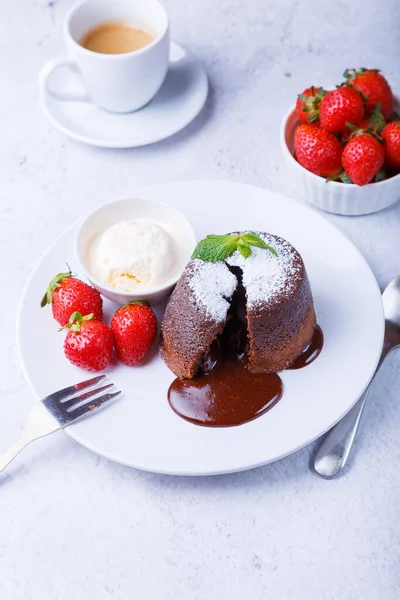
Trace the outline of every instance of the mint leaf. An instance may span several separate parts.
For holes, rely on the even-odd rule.
[[[263,248],[267,248],[267,245],[264,240],[263,240],[258,236],[256,234],[250,233],[246,233],[242,235],[241,234],[241,239],[251,245]]]
[[[246,233],[241,236],[241,240],[242,240],[253,246],[254,246],[262,248],[267,249],[273,254],[278,257],[277,251],[276,253],[275,249],[270,246],[261,238],[257,235],[252,233]]]
[[[239,237],[238,235],[215,235],[209,235],[198,243],[191,257],[200,259],[207,262],[217,262],[231,256],[237,248]]]
[[[254,246],[266,249],[276,256],[278,256],[277,252],[262,239],[257,235],[253,233],[246,233],[242,235],[233,234],[223,235],[209,235],[198,243],[192,255],[192,258],[197,258],[206,262],[216,262],[229,258],[237,249],[244,258],[248,258],[251,254],[251,250],[250,246]]]
[[[250,247],[239,243],[237,248],[241,255],[246,259],[251,255],[251,251]]]

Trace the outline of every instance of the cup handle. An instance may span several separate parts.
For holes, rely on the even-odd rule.
[[[51,76],[57,69],[66,67],[70,69],[79,77],[79,68],[77,63],[75,60],[66,58],[54,58],[47,62],[41,72],[39,78],[39,83],[42,90],[50,95],[54,98],[59,101],[86,102],[92,102],[92,101],[86,91],[79,92],[75,93],[71,92],[59,92],[52,90],[49,84]]]

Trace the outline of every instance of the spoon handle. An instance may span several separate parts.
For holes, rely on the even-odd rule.
[[[314,469],[317,474],[326,479],[331,479],[337,476],[346,464],[349,455],[356,435],[363,411],[373,381],[390,348],[384,347],[377,369],[369,385],[359,400],[355,405],[326,435],[318,449],[314,458]]]

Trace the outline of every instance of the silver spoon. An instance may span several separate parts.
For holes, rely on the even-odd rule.
[[[400,275],[391,281],[384,291],[382,296],[384,309],[385,323],[385,332],[384,343],[381,357],[374,375],[367,389],[353,408],[328,432],[316,453],[314,460],[314,468],[317,474],[326,479],[332,479],[338,475],[346,463],[355,438],[366,401],[374,378],[387,355],[392,349],[400,345]]]

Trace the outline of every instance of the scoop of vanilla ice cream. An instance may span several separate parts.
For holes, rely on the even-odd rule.
[[[93,275],[101,281],[119,290],[130,292],[159,285],[168,277],[174,264],[174,245],[171,236],[159,225],[153,222],[144,220],[130,220],[116,223],[95,237],[89,248],[89,268]]]

